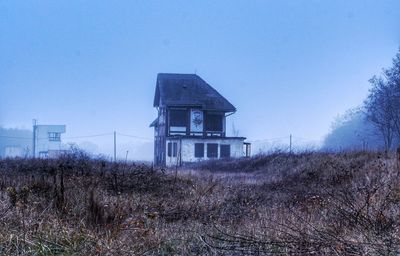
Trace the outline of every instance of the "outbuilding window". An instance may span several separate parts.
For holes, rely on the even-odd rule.
[[[61,133],[55,132],[50,132],[48,133],[49,139],[49,141],[61,141]]]

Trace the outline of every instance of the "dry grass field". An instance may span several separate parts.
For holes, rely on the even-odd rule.
[[[28,159],[0,159],[0,254],[9,255],[342,255],[398,255],[400,251],[400,177],[396,157],[378,152],[318,153],[309,152],[296,154],[277,153],[240,160],[212,161],[175,170],[164,170],[131,163],[114,163],[99,159],[90,159],[83,152],[52,160]]]

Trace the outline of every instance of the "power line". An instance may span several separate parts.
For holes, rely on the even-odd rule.
[[[79,136],[69,137],[65,137],[62,139],[71,139],[86,138],[97,137],[106,136],[113,135],[113,133],[105,133],[101,134],[89,135]]]
[[[32,137],[25,137],[9,136],[4,136],[0,135],[0,138],[4,138],[17,139],[22,139],[31,140],[34,138]],[[47,140],[48,138],[49,137],[46,137],[42,138],[36,138],[36,140]]]
[[[68,137],[63,137],[63,139],[71,139],[88,138],[95,137],[110,136],[114,134],[114,133],[110,132],[112,133],[107,133],[97,134],[87,135]],[[290,138],[290,136],[286,136],[284,137],[268,138],[262,139],[250,140],[249,142],[253,143],[258,142],[276,142]],[[117,132],[117,134],[123,136],[128,137],[145,140],[153,140],[152,138],[122,133]],[[293,139],[304,141],[313,142],[319,142],[322,140],[313,139],[309,139],[301,137],[296,136],[292,136]],[[31,140],[33,138],[31,137],[7,136],[1,135],[0,134],[0,138],[21,139]],[[43,138],[35,138],[38,140],[46,140],[49,138],[45,137],[41,137]]]
[[[252,143],[259,142],[280,142],[285,140],[289,140],[289,144],[290,142],[290,136],[287,136],[283,137],[271,138],[259,139],[247,141]],[[315,139],[309,139],[301,137],[291,135],[292,139],[296,139],[296,141],[314,142],[319,143],[317,142],[321,142],[321,140]],[[293,143],[293,140],[292,141]]]
[[[153,140],[153,139],[145,137],[138,136],[134,135],[123,134],[121,133],[117,133],[117,134],[122,136],[134,138],[138,139],[149,140]]]
[[[319,143],[323,140],[320,139],[319,140],[317,139],[311,139],[295,136],[292,137],[296,139],[297,139],[297,140],[309,142]]]
[[[271,138],[252,140],[248,142],[252,142],[250,143],[258,142],[269,142],[269,141],[273,142],[282,140],[290,138],[288,137],[290,136],[287,136],[283,137]]]
[[[29,137],[24,137],[10,136],[2,136],[0,135],[1,138],[5,138],[18,139],[27,139],[32,140],[32,137],[27,138]]]
[[[113,133],[105,133],[101,134],[85,135],[80,136],[66,137],[61,138],[63,139],[72,139],[87,138],[96,137],[109,136],[115,134]],[[147,140],[153,140],[153,139],[146,137],[144,137],[133,135],[118,133],[117,134],[122,136],[140,139]],[[33,138],[31,137],[26,137],[12,136],[8,136],[0,135],[0,138],[20,139],[25,139],[30,140]],[[35,138],[38,140],[43,140],[48,139],[47,137],[44,137],[40,138]]]

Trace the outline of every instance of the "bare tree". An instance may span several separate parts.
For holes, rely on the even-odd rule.
[[[384,140],[385,148],[387,151],[391,148],[393,140],[395,126],[393,106],[391,97],[392,93],[391,87],[388,84],[386,79],[379,77],[374,76],[370,81],[372,85],[369,96],[365,102],[367,120],[371,121],[375,125],[377,129],[381,134]]]
[[[399,52],[393,60],[393,62],[392,67],[384,70],[384,74],[386,81],[388,88],[389,86],[390,93],[389,98],[392,110],[393,120],[393,122],[396,134],[399,139],[400,137],[400,50]]]
[[[392,67],[383,70],[383,76],[379,77],[374,76],[369,82],[371,83],[372,87],[369,95],[365,102],[366,116],[367,120],[371,121],[383,137],[385,145],[385,149],[388,150],[392,147],[393,141],[395,137],[400,138],[400,51],[393,60]]]

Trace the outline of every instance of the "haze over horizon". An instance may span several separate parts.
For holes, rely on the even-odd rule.
[[[299,143],[318,143],[329,132],[332,121],[347,110],[361,105],[370,87],[368,80],[390,64],[400,45],[400,1],[393,0],[377,1],[217,1],[150,1],[136,2],[60,1],[45,1],[0,1],[0,127],[31,129],[33,117],[41,124],[67,124],[66,142],[76,142],[99,153],[110,153],[112,148],[112,131],[140,137],[118,136],[118,154],[122,159],[128,149],[131,158],[151,160],[153,130],[149,126],[156,116],[153,101],[157,73],[196,73],[217,90],[237,108],[237,112],[227,120],[228,133],[232,133],[233,126],[250,141],[279,138],[286,140],[290,133],[299,138]],[[103,136],[83,137],[101,134],[108,134]]]

